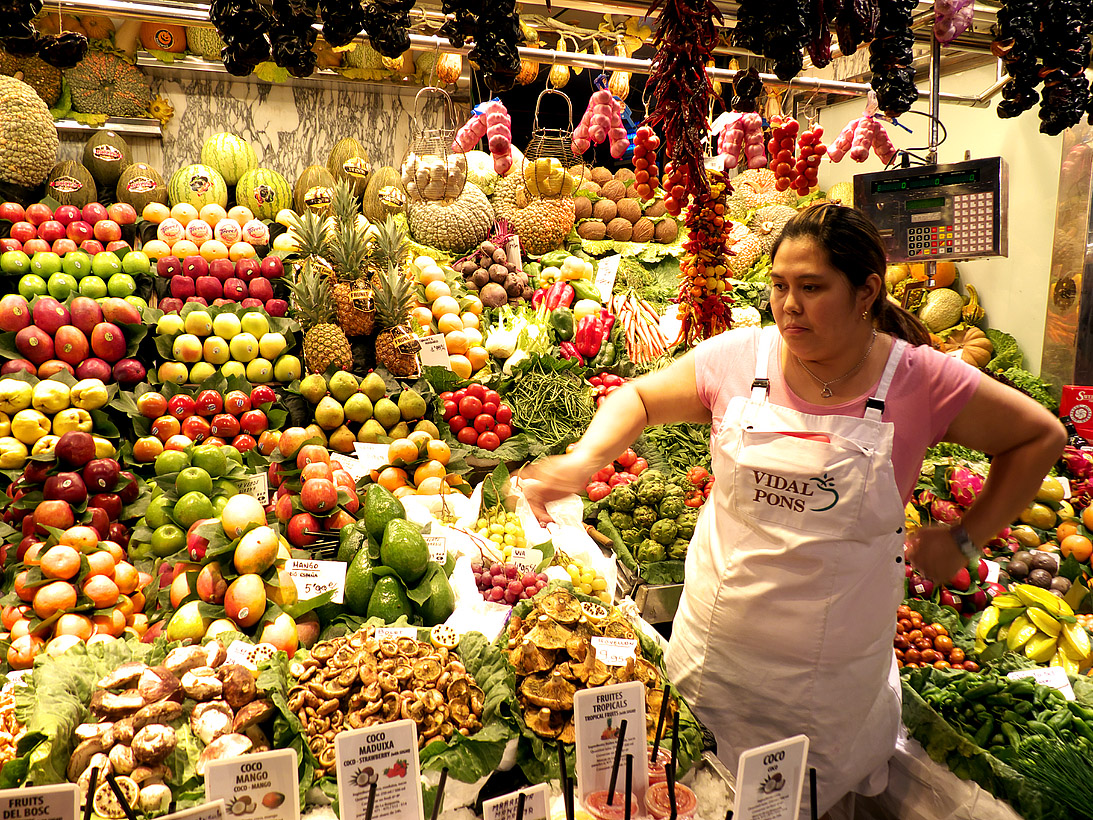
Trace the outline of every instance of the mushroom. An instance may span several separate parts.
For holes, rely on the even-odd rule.
[[[146,702],[143,696],[135,689],[130,689],[117,694],[100,689],[93,694],[89,706],[91,713],[98,717],[110,719],[123,717],[134,713],[144,706]]]
[[[70,756],[66,771],[69,780],[74,781],[88,766],[93,757],[104,752],[105,747],[100,738],[90,738],[77,745]]]
[[[200,754],[196,766],[196,771],[199,776],[204,777],[208,764],[214,761],[243,755],[252,750],[254,744],[249,737],[235,733],[222,735],[204,748]]]
[[[118,720],[113,724],[112,739],[114,743],[126,744],[130,744],[139,728],[136,724],[136,720],[135,715]]]
[[[223,684],[217,675],[216,671],[210,667],[201,666],[191,669],[182,675],[181,683],[183,690],[188,697],[198,701],[206,701],[221,697],[223,689]]]
[[[149,724],[138,731],[132,743],[132,748],[137,761],[147,765],[161,762],[173,751],[177,743],[176,733],[171,727],[163,724]]]
[[[527,635],[527,639],[537,646],[543,649],[564,649],[571,633],[553,619],[545,615],[540,615],[537,622]]]
[[[535,675],[526,677],[522,682],[519,689],[520,693],[531,705],[549,708],[553,710],[571,710],[573,706],[573,700],[576,687],[555,670],[549,676]]]
[[[108,721],[92,724],[81,724],[75,731],[76,739],[82,742],[87,740],[98,739],[102,741],[104,746],[111,745],[109,736],[112,731],[113,723]]]
[[[171,772],[163,763],[151,766],[137,765],[129,775],[138,785],[145,785],[153,783],[161,783],[170,778]]]
[[[143,707],[133,716],[126,720],[132,720],[137,730],[151,723],[161,723],[166,724],[182,718],[183,710],[181,702],[164,700],[149,704]]]
[[[266,720],[274,714],[275,708],[271,700],[261,699],[250,702],[236,713],[232,727],[233,732],[241,732]]]
[[[253,675],[246,667],[238,664],[228,664],[221,667],[216,674],[222,683],[222,691],[224,699],[232,709],[240,709],[257,697],[257,689]]]
[[[190,717],[190,726],[195,736],[208,745],[218,738],[232,731],[233,717],[232,711],[225,701],[219,700],[196,704]]]
[[[129,661],[119,666],[115,670],[98,681],[96,686],[101,689],[116,689],[130,686],[134,684],[147,667],[143,662]]]
[[[580,603],[572,594],[564,590],[557,590],[544,598],[539,605],[540,610],[552,619],[562,624],[576,624],[582,614]]]
[[[216,668],[224,664],[227,658],[227,651],[225,646],[219,640],[214,640],[205,645],[206,657],[205,666]]]
[[[545,650],[526,639],[519,643],[509,656],[509,661],[517,675],[524,676],[549,670],[555,665],[555,652],[551,650]]]
[[[138,800],[139,809],[146,814],[158,814],[167,811],[173,798],[170,788],[163,783],[147,785],[141,788]]]
[[[169,652],[162,665],[174,675],[181,676],[195,668],[207,665],[207,652],[205,647],[194,645],[178,647]]]
[[[120,744],[116,744],[109,750],[109,758],[115,773],[123,775],[130,775],[137,766],[137,761],[132,747]]]
[[[181,687],[179,679],[171,672],[164,667],[154,667],[145,669],[140,676],[137,688],[138,692],[147,702],[152,703],[174,697]]]

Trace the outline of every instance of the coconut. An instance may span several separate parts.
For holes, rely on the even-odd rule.
[[[627,220],[619,217],[616,217],[607,224],[606,231],[609,238],[615,241],[628,241],[632,238],[633,224]]]
[[[587,219],[593,216],[593,205],[590,199],[586,197],[574,197],[575,213],[575,219]]]
[[[585,179],[579,185],[578,190],[588,192],[598,196],[600,194],[601,188],[599,184],[589,179]]]
[[[643,243],[653,241],[655,234],[655,226],[651,219],[646,217],[642,217],[634,223],[632,234],[632,241]]]
[[[655,233],[655,238],[657,242],[664,244],[670,244],[674,242],[678,234],[678,223],[673,219],[665,219],[656,224]]]
[[[614,179],[626,183],[635,180],[636,176],[634,171],[628,167],[622,167],[617,170],[614,175]]]
[[[637,199],[630,198],[623,198],[617,202],[617,215],[632,223],[636,223],[642,216],[641,206]]]
[[[601,195],[616,202],[622,199],[626,194],[626,188],[623,182],[613,179],[602,185]]]
[[[593,205],[592,216],[606,223],[617,217],[617,206],[611,199],[601,199]]]
[[[605,223],[599,220],[588,220],[578,225],[577,232],[580,237],[587,240],[601,240],[605,238],[606,232],[606,227]]]
[[[666,215],[667,211],[665,206],[663,200],[656,200],[645,209],[645,216],[652,218],[658,217]]]
[[[608,169],[601,167],[595,167],[591,169],[590,179],[601,186],[613,179],[613,175]]]

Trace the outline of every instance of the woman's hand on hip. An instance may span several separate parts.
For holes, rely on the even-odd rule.
[[[968,563],[952,535],[947,527],[932,526],[919,529],[909,535],[905,540],[907,561],[919,572],[938,584],[948,583]]]

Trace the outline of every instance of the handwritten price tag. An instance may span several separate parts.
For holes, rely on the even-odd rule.
[[[444,334],[435,334],[419,339],[420,345],[419,358],[421,366],[438,366],[451,370],[450,358],[446,346]]]
[[[523,547],[514,547],[511,554],[511,562],[522,572],[535,572],[542,560],[543,556],[542,552],[538,549]]]
[[[294,580],[300,600],[305,600],[317,597],[330,590],[335,590],[331,599],[333,603],[342,604],[347,564],[343,561],[321,561],[301,559],[288,559],[285,564],[286,571]]]
[[[355,442],[354,447],[358,460],[366,472],[382,467],[388,463],[388,445],[382,444]]]
[[[380,627],[375,629],[374,634],[377,640],[389,639],[396,640],[404,637],[408,637],[416,640],[418,635],[418,631],[416,627]]]
[[[447,559],[447,551],[446,536],[442,535],[426,534],[423,537],[429,550],[430,560],[431,560],[443,565]]]
[[[601,295],[601,299],[606,302],[611,297],[614,285],[617,275],[618,267],[622,256],[617,254],[606,258],[599,261],[596,273],[595,284]]]
[[[259,473],[261,474],[245,477],[236,481],[236,485],[240,493],[250,495],[256,498],[261,504],[265,505],[269,503],[268,482],[266,473]]]
[[[624,667],[630,659],[636,657],[637,647],[637,641],[632,639],[613,638],[594,636],[590,640],[596,654],[596,659],[602,662],[607,666],[618,667]]]
[[[1006,676],[1010,679],[1015,680],[1027,677],[1032,677],[1036,683],[1054,688],[1062,692],[1067,700],[1075,700],[1075,695],[1067,674],[1062,667],[1043,667],[1034,669],[1013,671]]]

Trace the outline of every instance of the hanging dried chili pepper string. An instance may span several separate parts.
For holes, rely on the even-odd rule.
[[[709,172],[708,179],[709,192],[697,194],[685,217],[688,239],[683,245],[685,253],[681,261],[681,283],[677,300],[679,317],[682,324],[678,340],[690,345],[730,329],[732,298],[727,278],[729,271],[724,227],[726,219],[726,200],[732,189],[726,176],[720,172]]]

